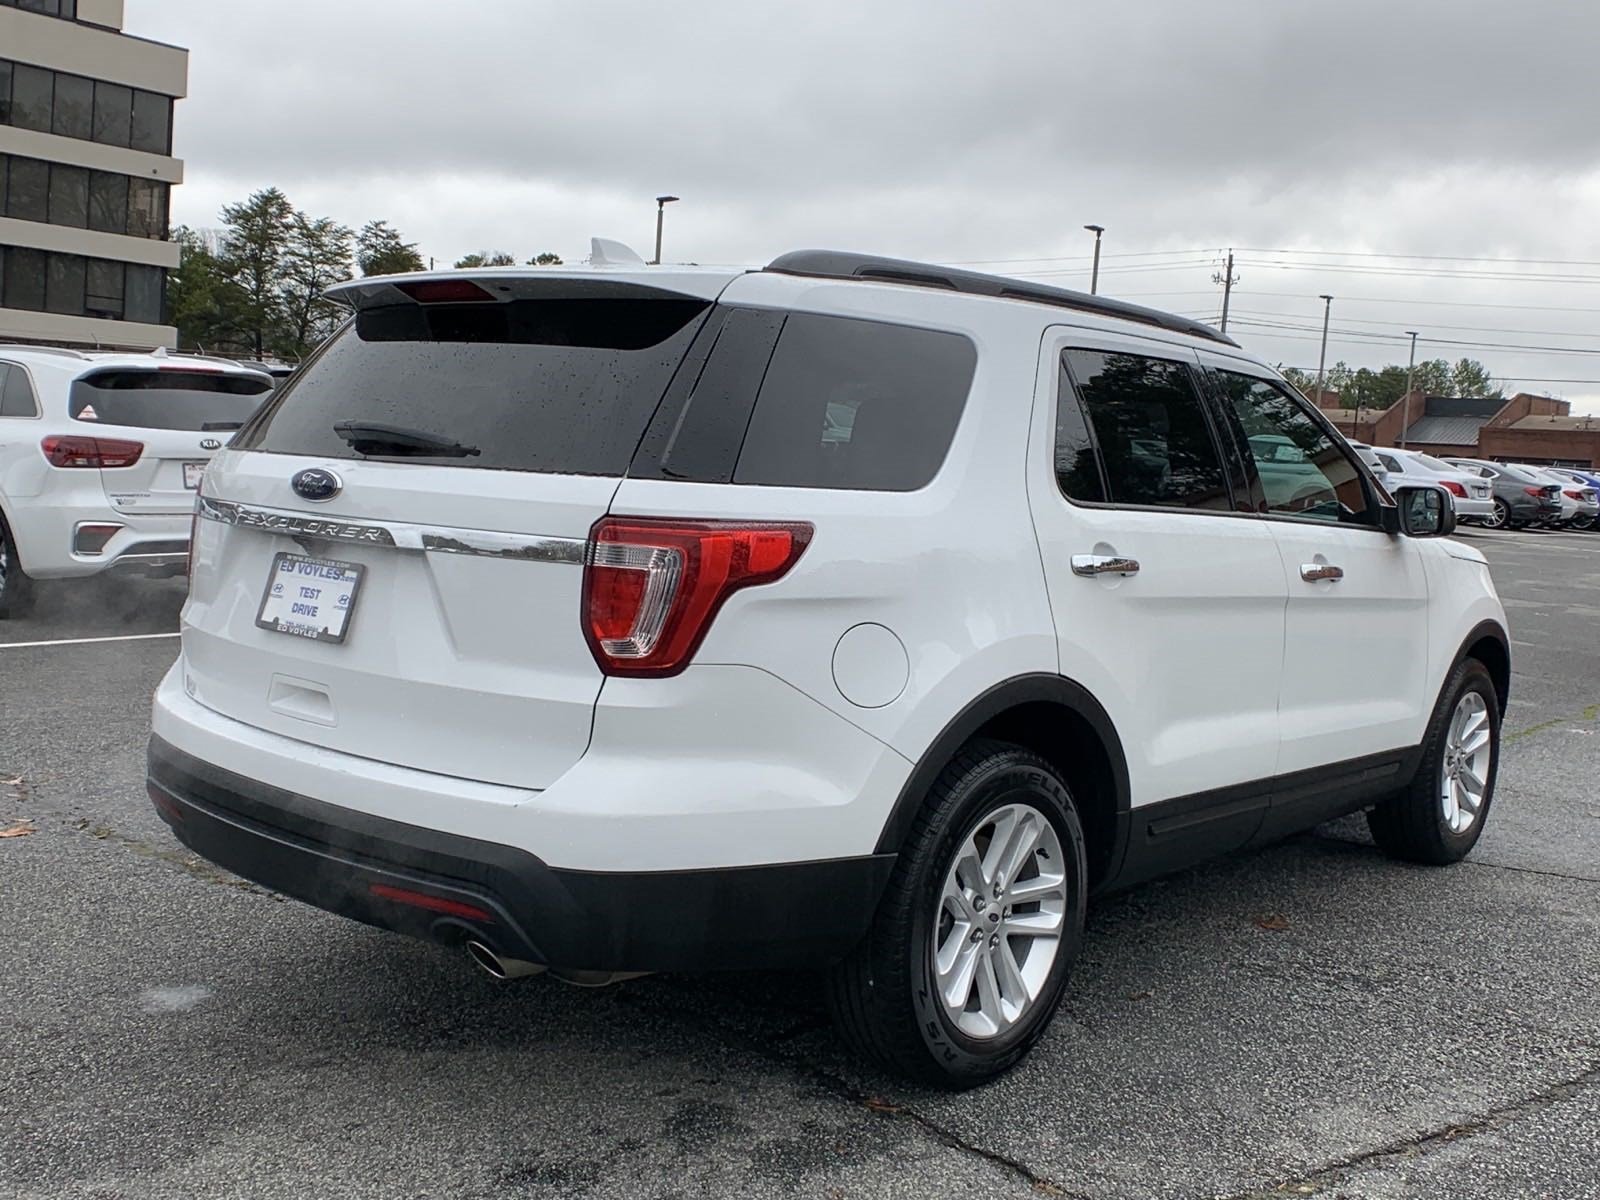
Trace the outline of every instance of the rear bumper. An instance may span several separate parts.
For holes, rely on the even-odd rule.
[[[191,525],[191,514],[128,514],[104,504],[25,508],[19,503],[12,523],[25,571],[34,578],[53,579],[84,577],[109,571],[159,574],[181,572],[187,566]],[[84,537],[94,527],[114,529],[110,536]],[[95,546],[97,553],[81,552],[86,544]]]
[[[187,847],[227,870],[294,898],[377,927],[449,944],[481,939],[503,956],[570,969],[641,971],[815,967],[836,960],[863,937],[894,862],[893,854],[761,866],[635,873],[609,873],[553,869],[526,850],[372,816],[250,780],[185,754],[157,736],[148,745],[148,789],[159,814]]]

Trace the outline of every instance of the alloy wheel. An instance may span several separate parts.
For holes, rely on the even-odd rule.
[[[1465,833],[1477,819],[1485,801],[1493,750],[1491,743],[1491,725],[1487,702],[1479,692],[1469,691],[1461,697],[1450,720],[1441,770],[1439,791],[1442,817],[1449,831],[1457,835]]]
[[[1031,805],[1016,802],[991,811],[966,835],[944,880],[932,936],[934,982],[948,1020],[966,1037],[980,1041],[1001,1036],[1023,1019],[1040,996],[1055,964],[1063,931],[1067,901],[1065,867],[1059,835],[1047,817]]]
[[[1485,525],[1492,528],[1501,528],[1507,524],[1509,517],[1509,508],[1503,500],[1496,498],[1493,503],[1493,512],[1483,518]]]

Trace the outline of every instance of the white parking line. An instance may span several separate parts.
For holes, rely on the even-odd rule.
[[[0,642],[0,650],[39,647],[75,645],[177,638],[182,635],[177,632],[66,639],[26,642]]]

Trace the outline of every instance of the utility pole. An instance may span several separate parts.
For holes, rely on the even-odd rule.
[[[677,201],[679,197],[668,195],[656,196],[658,208],[656,227],[655,250],[652,266],[661,264],[664,211],[665,204]]]
[[[1418,336],[1417,331],[1406,331],[1411,339],[1405,394],[1403,398],[1403,422],[1400,440],[1400,448],[1405,449],[1407,441],[1407,432],[1409,428],[1409,399],[1413,385],[1416,344]]]
[[[1213,283],[1222,283],[1224,290],[1220,321],[1220,331],[1226,334],[1232,285],[1238,281],[1233,272],[1233,251],[1230,247],[1227,253],[1226,265],[1222,274],[1213,273]]]
[[[1085,230],[1093,232],[1095,236],[1091,282],[1091,295],[1097,294],[1098,277],[1101,249],[1101,240],[1104,230],[1103,226],[1092,224],[1083,226]]]
[[[1332,295],[1323,294],[1318,297],[1325,301],[1325,311],[1319,358],[1319,364],[1315,389],[1314,402],[1318,407],[1322,407],[1322,393],[1325,367],[1325,363]]]

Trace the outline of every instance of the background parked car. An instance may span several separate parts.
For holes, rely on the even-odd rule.
[[[1529,525],[1546,523],[1561,516],[1561,504],[1556,498],[1561,490],[1558,485],[1540,479],[1526,470],[1507,464],[1467,458],[1450,457],[1442,460],[1490,481],[1494,498],[1494,514],[1484,519],[1484,524],[1493,527],[1523,528]]]
[[[187,562],[196,491],[207,463],[272,390],[271,377],[224,360],[151,353],[92,353],[32,346],[0,346],[0,618],[25,612],[32,599],[31,579],[86,576],[113,569],[155,574],[182,572]]]
[[[1409,483],[1436,483],[1450,493],[1459,519],[1481,521],[1494,515],[1492,488],[1488,480],[1420,452],[1404,449],[1383,447],[1374,449],[1375,454],[1388,472],[1391,487],[1402,481]]]
[[[1562,506],[1560,524],[1579,529],[1588,529],[1594,527],[1597,515],[1600,511],[1600,494],[1586,483],[1582,483],[1567,473],[1553,468],[1539,467],[1523,464],[1513,464],[1555,485],[1560,489],[1559,496]]]

